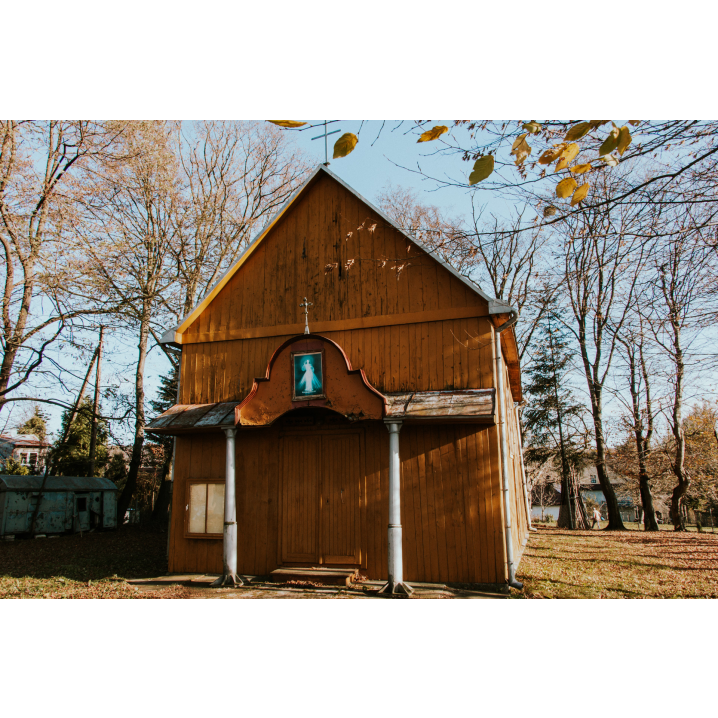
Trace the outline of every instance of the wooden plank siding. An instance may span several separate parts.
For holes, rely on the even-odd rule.
[[[521,463],[520,436],[512,394],[508,379],[509,372],[505,363],[502,368],[504,373],[505,395],[505,404],[507,408],[506,424],[508,451],[509,479],[512,525],[512,537],[514,552],[514,561],[518,565],[524,549],[529,532],[528,517],[524,491]]]
[[[489,448],[497,427],[463,424],[439,426],[404,425],[400,435],[402,466],[402,513],[405,578],[409,581],[495,584],[505,582],[503,544],[492,541],[497,533],[501,534],[502,510],[492,498],[500,496],[500,470],[491,468]],[[282,521],[282,486],[279,447],[284,430],[280,423],[267,429],[238,431],[237,440],[237,480],[238,568],[241,574],[265,576],[283,564],[278,538]],[[371,422],[350,431],[362,434],[362,440],[344,444],[345,451],[352,454],[346,463],[363,467],[356,516],[361,554],[356,564],[369,579],[380,580],[387,577],[387,552],[389,435],[382,423]],[[214,539],[197,540],[184,538],[186,490],[188,479],[219,478],[223,476],[225,437],[209,434],[178,438],[171,537],[170,571],[177,573],[220,573],[222,568],[222,541]],[[315,433],[292,431],[292,451],[302,446],[303,437],[316,437]],[[327,466],[336,473],[337,456],[326,455]],[[337,435],[347,434],[345,428],[336,428]],[[306,514],[312,507],[302,509]]]
[[[414,332],[409,331],[410,326],[322,333],[341,346],[349,358],[353,368],[364,368],[370,383],[382,393],[453,389],[487,389],[493,387],[491,359],[491,322],[486,317],[417,324]],[[275,350],[292,336],[280,336],[187,345],[183,347],[180,404],[199,404],[243,400],[251,390],[255,378],[264,377],[270,359]]]
[[[456,307],[476,307],[478,315],[488,315],[488,303],[475,293],[347,190],[327,176],[319,176],[311,190],[298,199],[279,221],[246,262],[185,332],[186,339],[220,330],[227,331],[302,324],[303,316],[299,304],[305,295],[314,304],[310,313],[311,323],[431,311]]]

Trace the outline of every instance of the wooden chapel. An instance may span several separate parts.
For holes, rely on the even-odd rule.
[[[320,165],[193,311],[162,340],[181,349],[179,403],[150,423],[146,430],[176,437],[169,560],[170,573],[222,573],[221,585],[240,583],[248,576],[267,576],[279,568],[356,568],[366,579],[385,581],[388,594],[410,594],[412,582],[471,584],[503,590],[516,583],[516,570],[531,527],[518,421],[521,387],[513,308],[489,296],[415,241],[324,166]]]

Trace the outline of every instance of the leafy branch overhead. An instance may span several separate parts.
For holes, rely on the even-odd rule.
[[[620,127],[612,120],[590,120],[576,123],[570,126],[561,142],[554,143],[540,154],[533,167],[555,164],[554,173],[566,171],[571,175],[580,175],[601,169],[605,166],[616,167],[633,141],[628,125],[638,126],[641,121],[629,120],[627,125]],[[528,141],[532,137],[548,142],[555,136],[553,130],[535,120],[520,123],[522,132],[513,142],[510,153],[515,165],[524,176],[525,166],[534,149]],[[586,199],[590,189],[590,182],[585,182],[580,185],[570,176],[557,182],[555,193],[559,199],[570,200],[570,205],[574,206]],[[468,180],[469,185],[473,186],[487,179],[494,173],[496,149],[478,156],[474,155],[475,161]],[[345,133],[334,145],[333,159],[347,157],[357,146],[359,138],[351,133]],[[437,125],[421,133],[417,141],[419,143],[434,141],[449,132],[447,125]],[[588,138],[594,140],[594,146],[602,139],[596,158],[587,158],[582,162],[576,162],[579,153],[589,151],[578,143]],[[297,129],[306,125],[307,121],[275,120],[269,122],[287,129]],[[591,137],[610,121],[611,127],[606,137]],[[543,216],[550,216],[556,213],[556,207],[547,207]],[[540,177],[544,176],[546,170],[542,170]],[[457,126],[465,121],[456,121]]]

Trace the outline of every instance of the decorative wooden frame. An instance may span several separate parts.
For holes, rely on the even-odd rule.
[[[292,401],[310,401],[322,399],[326,399],[327,395],[326,390],[326,379],[324,349],[317,350],[309,350],[294,352],[290,353],[290,360],[292,364],[292,369],[291,373],[292,379]],[[297,396],[296,391],[297,386],[296,375],[296,364],[295,357],[312,356],[321,356],[321,393],[308,395]]]
[[[214,540],[223,540],[223,533],[191,533],[189,529],[191,490],[192,485],[199,485],[203,484],[207,486],[206,500],[208,500],[208,488],[209,484],[220,484],[224,487],[226,482],[224,478],[192,478],[187,481],[185,491],[185,499],[184,537],[190,539],[196,539],[203,540],[207,539]],[[205,508],[205,531],[207,526],[207,513]],[[222,520],[224,526],[224,514]],[[226,500],[226,489],[225,491],[225,502]]]

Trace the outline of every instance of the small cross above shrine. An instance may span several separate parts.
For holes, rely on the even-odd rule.
[[[299,305],[300,307],[304,309],[305,319],[305,334],[310,334],[308,323],[308,312],[310,307],[313,307],[313,303],[307,301],[307,297],[304,297],[304,302]]]

